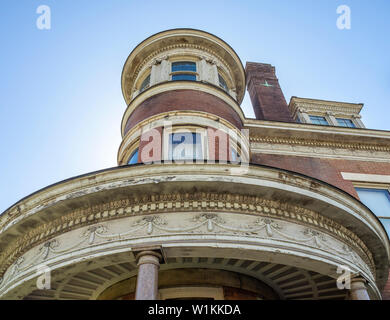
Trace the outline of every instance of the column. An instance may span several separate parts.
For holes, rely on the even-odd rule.
[[[335,117],[335,114],[332,112],[326,112],[326,117],[325,117],[327,120],[329,124],[329,125],[334,126],[339,126],[339,125]]]
[[[199,79],[200,81],[204,81],[212,84],[216,86],[219,86],[218,73],[217,67],[214,61],[211,60],[205,57],[201,57],[203,58],[198,62],[198,69]]]
[[[351,300],[370,300],[367,290],[366,285],[366,281],[365,279],[361,277],[356,277],[358,278],[352,278],[351,281],[351,285],[350,296]]]
[[[168,56],[164,56],[159,59],[154,60],[151,71],[150,86],[156,85],[157,84],[163,82],[169,81],[170,75],[169,77],[170,71],[170,64],[168,60]]]
[[[136,289],[136,293],[135,300],[156,300],[158,293],[158,272],[160,264],[162,257],[158,252],[152,251],[143,251],[137,254],[136,258],[138,269],[137,284]]]
[[[359,128],[365,128],[365,127],[362,121],[361,120],[361,115],[354,115],[352,116],[353,120],[352,120],[356,127]]]
[[[306,110],[302,108],[299,108],[298,111],[298,115],[299,119],[301,122],[302,123],[311,123],[311,121],[308,114]]]

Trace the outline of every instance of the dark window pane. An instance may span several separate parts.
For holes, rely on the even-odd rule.
[[[240,160],[240,156],[236,149],[232,147],[231,150],[231,162],[239,162]]]
[[[142,83],[140,88],[140,92],[144,91],[149,85],[150,83],[150,74],[149,74]]]
[[[313,124],[322,125],[329,125],[329,124],[325,118],[326,117],[318,116],[309,116],[311,121]]]
[[[337,118],[337,121],[339,125],[345,127],[354,128],[356,127],[353,122],[353,121],[349,119]]]
[[[128,163],[130,165],[138,163],[138,147],[132,154]]]
[[[190,74],[175,74],[177,75],[172,75],[172,80],[175,81],[179,81],[183,80],[188,81],[196,81],[196,75]]]
[[[224,89],[226,91],[228,91],[228,87],[223,77],[219,74],[218,75],[219,79],[219,83],[220,87]]]
[[[172,65],[172,72],[183,71],[189,71],[196,72],[196,63],[194,62],[173,62]]]

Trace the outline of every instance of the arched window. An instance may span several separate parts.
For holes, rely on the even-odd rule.
[[[172,81],[178,81],[183,80],[192,81],[196,81],[196,71],[197,71],[195,62],[186,61],[182,61],[180,62],[173,62],[171,72],[172,70]]]
[[[137,164],[138,162],[138,149],[139,148],[135,149],[131,155],[129,160],[128,163],[130,165]]]
[[[228,87],[225,80],[224,79],[220,74],[218,74],[219,82],[219,86],[227,92],[229,91]]]
[[[139,91],[142,92],[148,88],[150,84],[150,73],[144,80],[142,83]]]

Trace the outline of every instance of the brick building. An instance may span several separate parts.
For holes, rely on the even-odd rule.
[[[389,271],[390,189],[390,132],[366,129],[359,114],[364,105],[293,97],[287,105],[273,65],[247,62],[245,68],[234,50],[220,38],[202,31],[189,29],[174,29],[155,34],[142,42],[131,52],[123,68],[122,89],[127,106],[121,123],[122,141],[118,153],[118,166],[69,179],[43,189],[19,201],[0,216],[0,298],[5,299],[354,299],[389,299],[390,285],[386,285]],[[249,93],[257,119],[247,119],[240,107],[246,89]]]

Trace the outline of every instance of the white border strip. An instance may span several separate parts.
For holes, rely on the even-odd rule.
[[[371,174],[351,173],[341,172],[342,176],[345,180],[355,181],[364,182],[385,183],[390,183],[390,175],[383,175]]]

